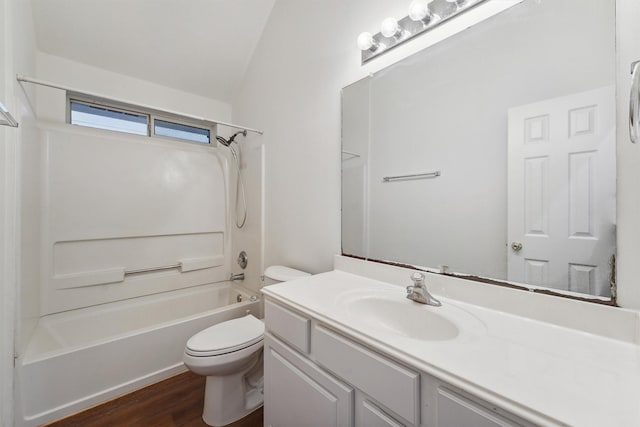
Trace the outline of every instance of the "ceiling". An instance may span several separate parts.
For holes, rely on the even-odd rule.
[[[32,0],[37,43],[40,51],[122,74],[230,103],[243,77],[275,1],[274,0]]]

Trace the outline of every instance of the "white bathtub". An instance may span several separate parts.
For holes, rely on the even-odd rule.
[[[251,294],[228,282],[209,285],[139,298],[51,315],[41,318],[23,357],[18,374],[19,401],[24,426],[35,426],[73,413],[186,370],[182,362],[184,346],[189,337],[208,326],[250,313],[260,317],[260,302],[250,300]],[[238,294],[243,300],[237,303]]]

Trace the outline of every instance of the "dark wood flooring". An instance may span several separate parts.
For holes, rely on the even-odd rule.
[[[204,398],[205,377],[186,372],[160,382],[62,419],[49,423],[44,427],[112,427],[116,426],[137,427],[208,427],[201,418]],[[229,425],[229,427],[263,427],[263,410],[261,408],[248,416],[236,422]]]

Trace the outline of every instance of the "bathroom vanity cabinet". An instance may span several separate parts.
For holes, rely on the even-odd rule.
[[[421,426],[445,427],[476,426],[480,427],[529,426],[534,425],[499,408],[447,384],[430,375],[398,362],[387,355],[374,351],[343,332],[339,332],[313,317],[296,310],[284,303],[267,297],[265,304],[266,335],[265,340],[265,427],[314,426],[351,426],[374,427]]]

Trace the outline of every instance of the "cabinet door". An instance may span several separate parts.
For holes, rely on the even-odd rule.
[[[359,407],[355,410],[357,414],[356,419],[356,427],[405,427],[402,423],[395,419],[390,415],[385,412],[372,402],[365,398],[363,399],[358,399],[357,403]]]
[[[437,417],[437,427],[458,427],[462,426],[485,427],[512,427],[521,425],[513,421],[507,419],[459,395],[439,387],[438,392]]]
[[[353,389],[335,379],[270,335],[266,333],[264,358],[265,370],[265,383],[264,422],[265,427],[348,427],[353,426]]]

